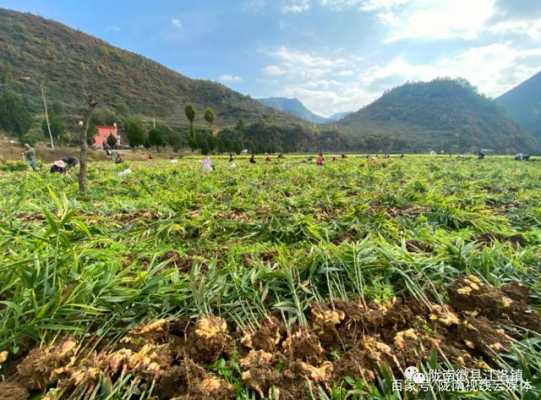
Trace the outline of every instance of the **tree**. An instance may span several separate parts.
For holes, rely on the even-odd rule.
[[[79,192],[82,194],[86,193],[87,183],[87,155],[88,145],[87,140],[89,128],[90,128],[92,115],[97,105],[97,101],[96,101],[91,94],[88,98],[88,107],[86,113],[84,123],[82,120],[81,123],[83,124],[81,132],[80,141],[80,154],[79,187]]]
[[[243,149],[243,138],[242,133],[235,129],[226,128],[220,131],[216,136],[217,146],[218,151],[222,153],[227,153],[232,152],[240,154]]]
[[[207,155],[215,149],[216,145],[216,139],[212,133],[211,129],[201,128],[196,130],[195,135],[195,148],[200,149],[203,155]]]
[[[235,130],[239,132],[243,135],[244,135],[246,128],[243,120],[241,119],[239,119],[235,127]]]
[[[185,114],[190,124],[190,128],[189,143],[192,150],[196,148],[195,145],[195,135],[193,127],[194,122],[196,114],[195,111],[194,107],[191,105],[187,105],[185,108]]]
[[[211,108],[207,108],[204,115],[205,120],[208,124],[210,129],[211,127],[211,130],[215,119],[215,115],[212,109]]]
[[[143,125],[141,121],[135,118],[131,118],[127,120],[125,129],[128,143],[131,147],[137,147],[145,144],[145,131]]]
[[[112,147],[110,148],[115,148],[117,144],[117,138],[113,134],[109,134],[109,135],[106,140],[108,146]]]
[[[65,127],[62,119],[59,115],[50,113],[49,116],[49,126],[47,125],[47,121],[45,118],[42,122],[42,127],[41,125],[43,135],[47,138],[49,138],[51,134],[55,140],[59,140],[63,136],[65,132]],[[48,131],[50,127],[50,132]]]
[[[10,83],[12,75],[12,70],[10,64],[0,63],[0,84],[4,85],[8,85]]]
[[[0,97],[0,128],[11,134],[21,137],[29,130],[32,124],[32,116],[25,101],[20,96],[9,90],[5,90]]]
[[[150,130],[148,134],[148,144],[151,146],[155,146],[157,151],[159,152],[161,146],[165,146],[167,142],[166,141],[168,135],[167,128],[160,126],[159,126]]]
[[[50,141],[51,149],[55,150],[54,149],[54,141],[50,120],[47,103],[46,97],[46,93],[45,89],[42,85],[41,87],[41,91],[42,99],[44,107],[45,119],[45,124]]]
[[[180,132],[175,130],[169,129],[169,130],[168,134],[166,138],[167,144],[169,144],[172,148],[174,152],[178,152],[178,151],[182,146],[185,142],[185,135],[184,135]]]

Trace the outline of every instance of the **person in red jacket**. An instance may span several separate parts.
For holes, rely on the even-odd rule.
[[[319,155],[317,159],[316,160],[316,165],[321,166],[325,165],[324,164],[325,159],[324,158],[322,153],[319,153]]]

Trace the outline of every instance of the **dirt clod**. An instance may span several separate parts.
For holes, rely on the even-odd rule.
[[[27,389],[23,386],[19,384],[2,382],[0,385],[0,400],[24,400],[29,399],[30,395]]]
[[[228,332],[227,322],[222,318],[214,316],[205,316],[197,321],[189,337],[189,341],[188,352],[194,360],[204,362],[210,363],[215,361],[223,354],[231,352],[233,348],[233,341]]]

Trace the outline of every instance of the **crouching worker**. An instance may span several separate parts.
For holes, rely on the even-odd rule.
[[[62,160],[58,160],[54,162],[52,166],[51,165],[50,173],[58,173],[63,174],[67,172],[67,167],[66,163]]]
[[[213,171],[214,168],[211,160],[209,157],[205,157],[202,161],[201,164],[201,168],[203,172],[203,173],[207,174]]]
[[[109,154],[111,154],[111,158],[112,160],[115,164],[119,164],[123,162],[123,161],[120,154],[115,150],[114,150]]]
[[[60,160],[55,161],[51,167],[50,172],[51,173],[58,173],[63,174],[67,173],[70,169],[74,167],[78,164],[78,160],[76,158],[69,156],[67,156]]]

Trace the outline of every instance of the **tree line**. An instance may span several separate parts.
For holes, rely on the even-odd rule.
[[[154,148],[159,151],[167,147],[175,151],[186,148],[206,154],[217,153],[240,153],[245,149],[252,153],[303,152],[310,151],[344,151],[349,149],[350,141],[337,130],[320,128],[316,126],[293,124],[286,126],[277,124],[265,117],[248,124],[240,119],[235,125],[219,129],[215,127],[216,117],[214,111],[209,108],[203,111],[197,111],[193,105],[187,105],[183,111],[189,124],[181,127],[169,125],[165,123],[146,120],[138,116],[122,116],[107,108],[96,108],[89,121],[87,143],[93,145],[98,125],[117,125],[122,139],[122,144],[135,148],[139,147]],[[79,144],[79,129],[77,118],[67,118],[60,103],[53,103],[48,111],[49,125],[42,115],[37,118],[23,97],[6,88],[0,94],[0,129],[17,138],[22,143],[34,144],[49,138],[49,131],[56,143],[70,146]],[[206,124],[196,124],[197,112],[202,112]],[[107,143],[112,147],[117,145],[115,137],[109,137]]]

